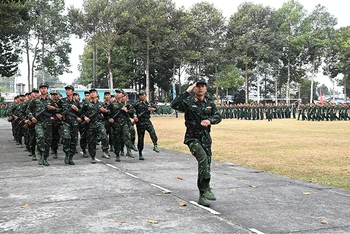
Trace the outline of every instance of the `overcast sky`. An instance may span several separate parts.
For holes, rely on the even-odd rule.
[[[342,0],[308,0],[306,1],[300,1],[308,12],[311,12],[318,3],[326,7],[327,7],[328,11],[338,19],[338,27],[346,26],[350,24],[350,16],[349,12],[350,6],[350,1]],[[73,35],[71,38],[72,49],[72,53],[70,57],[71,61],[71,69],[72,73],[68,73],[61,76],[60,75],[60,79],[67,84],[71,84],[73,80],[79,77],[78,65],[79,63],[79,56],[82,55],[84,47],[85,42],[74,37]],[[208,0],[205,2],[213,3],[215,7],[222,11],[224,16],[228,18],[236,12],[238,6],[244,2],[244,0]],[[250,0],[250,2],[261,4],[265,6],[270,6],[276,9],[280,8],[285,1],[279,0]],[[173,0],[175,3],[177,8],[183,6],[187,9],[191,8],[195,4],[203,1],[197,0]],[[65,0],[67,7],[71,5],[77,8],[82,7],[83,0]],[[319,75],[317,79],[321,84],[324,83],[331,88],[331,83],[328,78],[321,75]],[[27,77],[25,64],[21,64],[20,67],[22,73],[22,77]]]

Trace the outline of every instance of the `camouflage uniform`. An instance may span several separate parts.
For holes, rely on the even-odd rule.
[[[44,98],[40,96],[31,101],[28,107],[28,116],[31,120],[34,116],[37,120],[37,123],[35,124],[36,142],[37,148],[40,154],[39,164],[44,162],[42,160],[46,161],[48,157],[51,144],[52,136],[52,121],[49,115],[53,116],[56,112],[54,111],[47,110],[47,105],[55,106],[55,102],[48,97]],[[37,115],[45,111],[48,115]]]
[[[72,160],[76,150],[76,146],[78,141],[78,135],[79,131],[77,118],[79,117],[80,113],[72,109],[72,105],[77,106],[80,110],[80,103],[72,97],[71,101],[68,97],[60,100],[58,103],[59,108],[62,115],[62,123],[61,138],[63,146],[63,150],[66,154],[65,163],[73,165],[76,164]]]
[[[92,159],[91,163],[95,163],[96,150],[96,146],[99,138],[100,141],[101,140],[103,152],[108,154],[108,139],[102,115],[99,109],[103,107],[103,103],[99,101],[93,102],[95,101],[86,101],[85,103],[84,101],[81,110],[81,118],[87,117],[90,118],[90,122],[88,124],[87,136],[88,150],[90,155]]]
[[[157,146],[158,137],[157,136],[155,130],[151,121],[150,120],[151,117],[148,108],[152,107],[155,108],[155,106],[147,102],[137,101],[139,102],[134,103],[134,107],[136,115],[138,119],[136,123],[138,137],[138,141],[137,148],[138,146],[139,155],[141,155],[144,148],[144,138],[145,132],[146,130],[149,134],[154,146]]]
[[[129,104],[125,104],[124,102],[114,101],[116,102],[111,102],[108,107],[110,112],[109,114],[109,118],[113,118],[114,122],[112,123],[113,141],[113,145],[114,151],[116,155],[116,160],[120,162],[119,155],[122,149],[122,142],[130,149],[136,150],[136,149],[131,140],[131,138],[130,127],[128,123],[129,119],[134,112],[133,106]],[[121,109],[125,106],[128,110],[128,113]]]
[[[81,124],[79,125],[80,141],[80,146],[83,152],[83,157],[88,157],[87,153],[86,155],[87,144],[88,146],[87,142],[88,128],[88,124]],[[80,103],[81,107],[86,103],[88,103],[88,101],[84,100]]]
[[[200,100],[190,96],[188,92],[184,92],[175,98],[172,103],[172,108],[181,111],[185,113],[185,120],[186,130],[184,143],[187,144],[193,156],[195,156],[198,162],[198,176],[197,185],[201,194],[210,189],[209,185],[211,176],[211,159],[212,153],[211,149],[212,141],[210,134],[210,125],[207,127],[202,127],[200,123],[203,120],[209,120],[213,124],[217,124],[221,122],[221,118],[219,112],[214,103],[214,102],[206,98]]]

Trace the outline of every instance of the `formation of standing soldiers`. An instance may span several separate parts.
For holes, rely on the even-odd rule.
[[[74,91],[74,87],[70,85],[65,87],[67,97],[61,98],[58,92],[52,91],[50,97],[48,93],[48,86],[45,84],[41,84],[38,89],[33,89],[31,93],[15,97],[13,105],[10,106],[7,112],[8,120],[12,125],[13,135],[17,145],[21,147],[25,146],[33,161],[38,160],[39,165],[50,166],[48,160],[50,148],[56,159],[60,142],[65,156],[64,162],[69,165],[76,165],[72,158],[77,152],[77,147],[80,133],[80,146],[83,152],[83,157],[91,156],[91,163],[96,163],[96,145],[101,142],[103,152],[102,157],[108,159],[110,158],[110,152],[114,152],[116,156],[116,161],[120,162],[120,156],[123,154],[124,144],[127,148],[127,156],[134,158],[130,150],[138,151],[140,160],[144,160],[143,152],[144,144],[144,137],[145,131],[148,131],[153,143],[153,150],[159,154],[159,151],[157,143],[158,139],[151,121],[149,113],[157,109],[147,101],[146,93],[142,91],[139,93],[140,101],[133,104],[129,103],[127,95],[123,90],[116,90],[116,98],[107,91],[104,95],[104,102],[100,102],[96,89],[92,89],[88,92],[84,92],[84,98],[82,102],[79,101],[79,96]],[[134,125],[136,125],[138,136],[138,148],[135,147],[135,132]],[[38,153],[39,160],[35,154]]]
[[[244,103],[246,104],[218,104],[218,108],[223,119],[230,119],[234,118],[244,120],[242,119],[249,120],[262,120],[267,119],[270,121],[273,119],[289,118],[296,117],[297,106],[294,104],[289,105],[282,103],[274,104],[276,103],[258,104],[255,103],[251,104]]]
[[[313,104],[315,103],[307,104],[300,104],[299,106],[297,102],[289,105],[284,103],[279,103],[276,105],[275,103],[259,104],[219,104],[218,108],[223,119],[232,119],[234,118],[243,120],[262,120],[266,119],[269,121],[276,119],[293,118],[299,120],[324,121],[345,120],[350,119],[350,108],[348,104],[342,104],[336,105],[335,103]]]

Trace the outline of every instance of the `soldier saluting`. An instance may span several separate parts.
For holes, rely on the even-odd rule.
[[[221,118],[218,110],[214,102],[205,97],[207,90],[207,84],[204,79],[200,79],[195,83],[187,88],[186,92],[182,93],[174,99],[171,105],[173,109],[181,111],[185,113],[185,120],[186,130],[184,143],[187,144],[192,154],[198,162],[198,176],[197,185],[200,193],[199,197],[198,204],[209,207],[210,205],[209,200],[216,200],[215,196],[212,192],[210,186],[211,172],[211,158],[212,154],[211,150],[212,140],[210,134],[210,128],[212,124],[217,124],[221,122]],[[193,90],[194,96],[189,95]]]

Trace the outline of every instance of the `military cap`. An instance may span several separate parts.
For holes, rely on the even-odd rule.
[[[78,96],[79,94],[75,92],[74,91],[73,96]]]
[[[91,93],[88,91],[84,91],[84,95],[89,94]]]
[[[56,95],[60,93],[56,90],[53,90],[49,93],[52,95]]]
[[[96,92],[98,91],[94,88],[93,88],[89,90],[89,93],[94,92],[92,91]]]
[[[33,88],[32,91],[32,92],[39,93],[39,90],[37,88]]]
[[[125,91],[122,89],[116,89],[116,91],[115,89],[116,93],[122,93],[123,95],[127,95]]]
[[[39,85],[39,89],[43,87],[48,87],[46,88],[50,87],[45,83],[42,83]]]
[[[205,79],[203,78],[198,78],[196,81],[196,85],[199,84],[203,84],[207,85],[207,83]]]
[[[27,96],[31,94],[31,92],[27,92],[29,93],[26,93],[23,95]]]
[[[107,95],[111,93],[109,91],[105,91],[104,94],[105,95]]]
[[[72,85],[68,85],[64,88],[67,89],[72,89],[70,90],[74,91],[74,87]]]
[[[139,92],[139,96],[140,95],[146,94],[146,90],[140,90]]]

